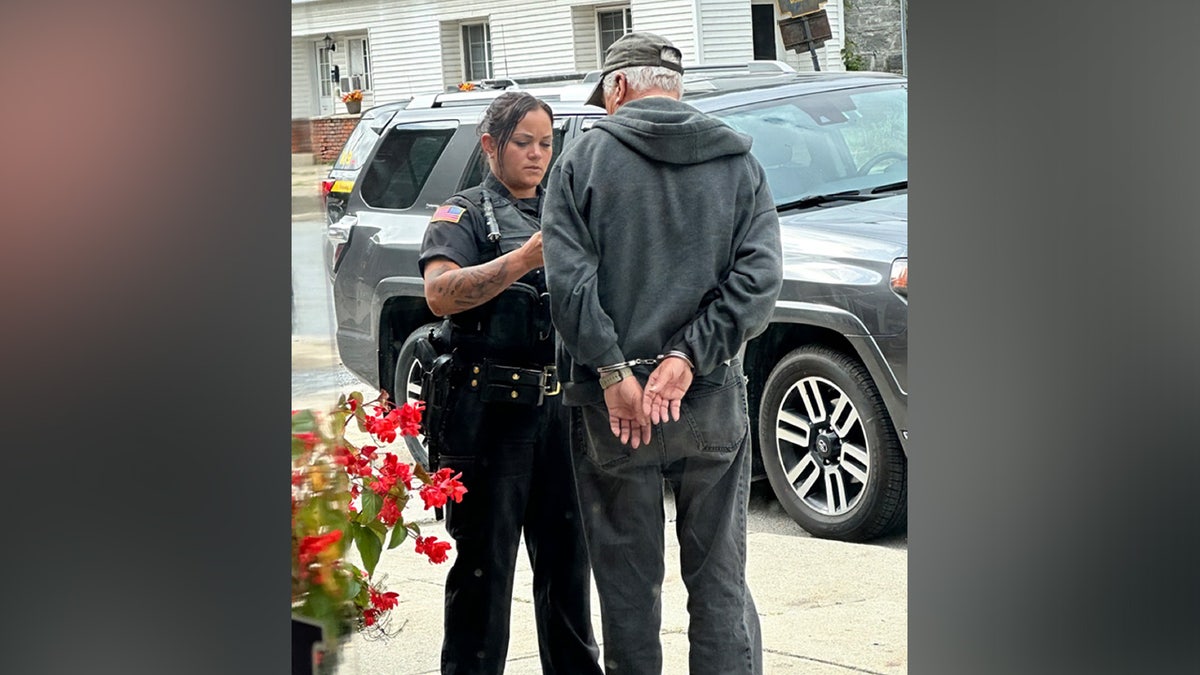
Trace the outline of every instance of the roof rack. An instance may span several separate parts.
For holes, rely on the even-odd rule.
[[[492,90],[496,89],[507,90],[519,90],[530,85],[565,85],[578,83],[584,79],[585,73],[571,72],[542,75],[497,77],[470,81],[465,82],[457,86],[447,86],[444,91],[448,93],[463,91]],[[464,89],[464,85],[470,86]]]
[[[684,65],[684,80],[729,75],[747,75],[760,76],[788,74],[797,72],[792,66],[783,61],[765,60],[754,60],[756,61]],[[587,72],[582,79],[584,83],[600,82],[602,70],[597,69]]]
[[[689,76],[749,75],[777,75],[797,72],[792,66],[783,61],[758,60],[750,62],[698,64],[684,67],[684,74],[685,78]]]

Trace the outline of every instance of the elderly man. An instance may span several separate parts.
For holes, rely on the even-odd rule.
[[[662,669],[660,590],[664,575],[664,480],[674,493],[683,580],[688,590],[690,673],[761,673],[759,622],[746,580],[746,514],[751,462],[746,387],[739,355],[745,342],[765,330],[782,282],[779,225],[763,170],[749,152],[752,140],[682,102],[681,54],[667,39],[649,33],[631,33],[616,41],[605,53],[602,81],[590,100],[610,113],[566,152],[552,171],[543,214],[544,258],[554,323],[561,334],[557,360],[567,405],[574,406],[574,459],[588,545],[601,604],[605,670],[611,673],[659,673]]]

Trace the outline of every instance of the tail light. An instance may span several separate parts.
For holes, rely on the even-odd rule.
[[[320,195],[323,205],[335,182],[333,179],[326,179],[321,181],[321,190]]]
[[[894,261],[891,268],[890,283],[892,290],[898,295],[906,299],[908,296],[908,265],[906,257]]]

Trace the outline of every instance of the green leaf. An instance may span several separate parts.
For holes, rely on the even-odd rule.
[[[365,528],[360,527],[355,537],[355,541],[360,555],[364,564],[364,567],[368,574],[373,576],[374,570],[379,560],[382,550],[383,544],[375,532]]]
[[[350,576],[347,581],[347,590],[346,597],[352,600],[359,595],[363,587],[363,585],[356,577]]]
[[[373,490],[368,487],[362,490],[362,512],[367,522],[374,521],[377,517],[382,507],[383,499]]]
[[[392,550],[404,542],[408,536],[408,531],[406,527],[398,526],[393,529],[391,539],[388,545],[388,550]]]
[[[386,541],[387,532],[387,528],[381,521],[373,521],[367,525],[367,528],[376,534],[379,539],[381,544]]]
[[[305,409],[298,411],[292,415],[292,433],[298,433],[311,432],[317,430],[317,422],[315,414],[311,410]]]
[[[336,620],[337,608],[334,599],[330,597],[320,585],[314,585],[308,592],[303,613],[302,614],[314,619],[328,627]]]
[[[363,527],[354,521],[350,521],[347,525],[346,530],[344,530],[343,541],[346,545],[344,549],[348,551],[352,542],[355,542],[359,532]]]

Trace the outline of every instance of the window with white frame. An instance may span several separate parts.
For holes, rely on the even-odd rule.
[[[367,38],[348,39],[349,64],[350,89],[371,90],[371,86],[368,42]]]
[[[599,57],[602,62],[604,53],[610,45],[622,36],[632,31],[632,22],[630,7],[597,9],[597,30],[599,42]]]
[[[463,72],[465,81],[474,81],[492,77],[492,50],[489,24],[484,23],[462,25]]]

